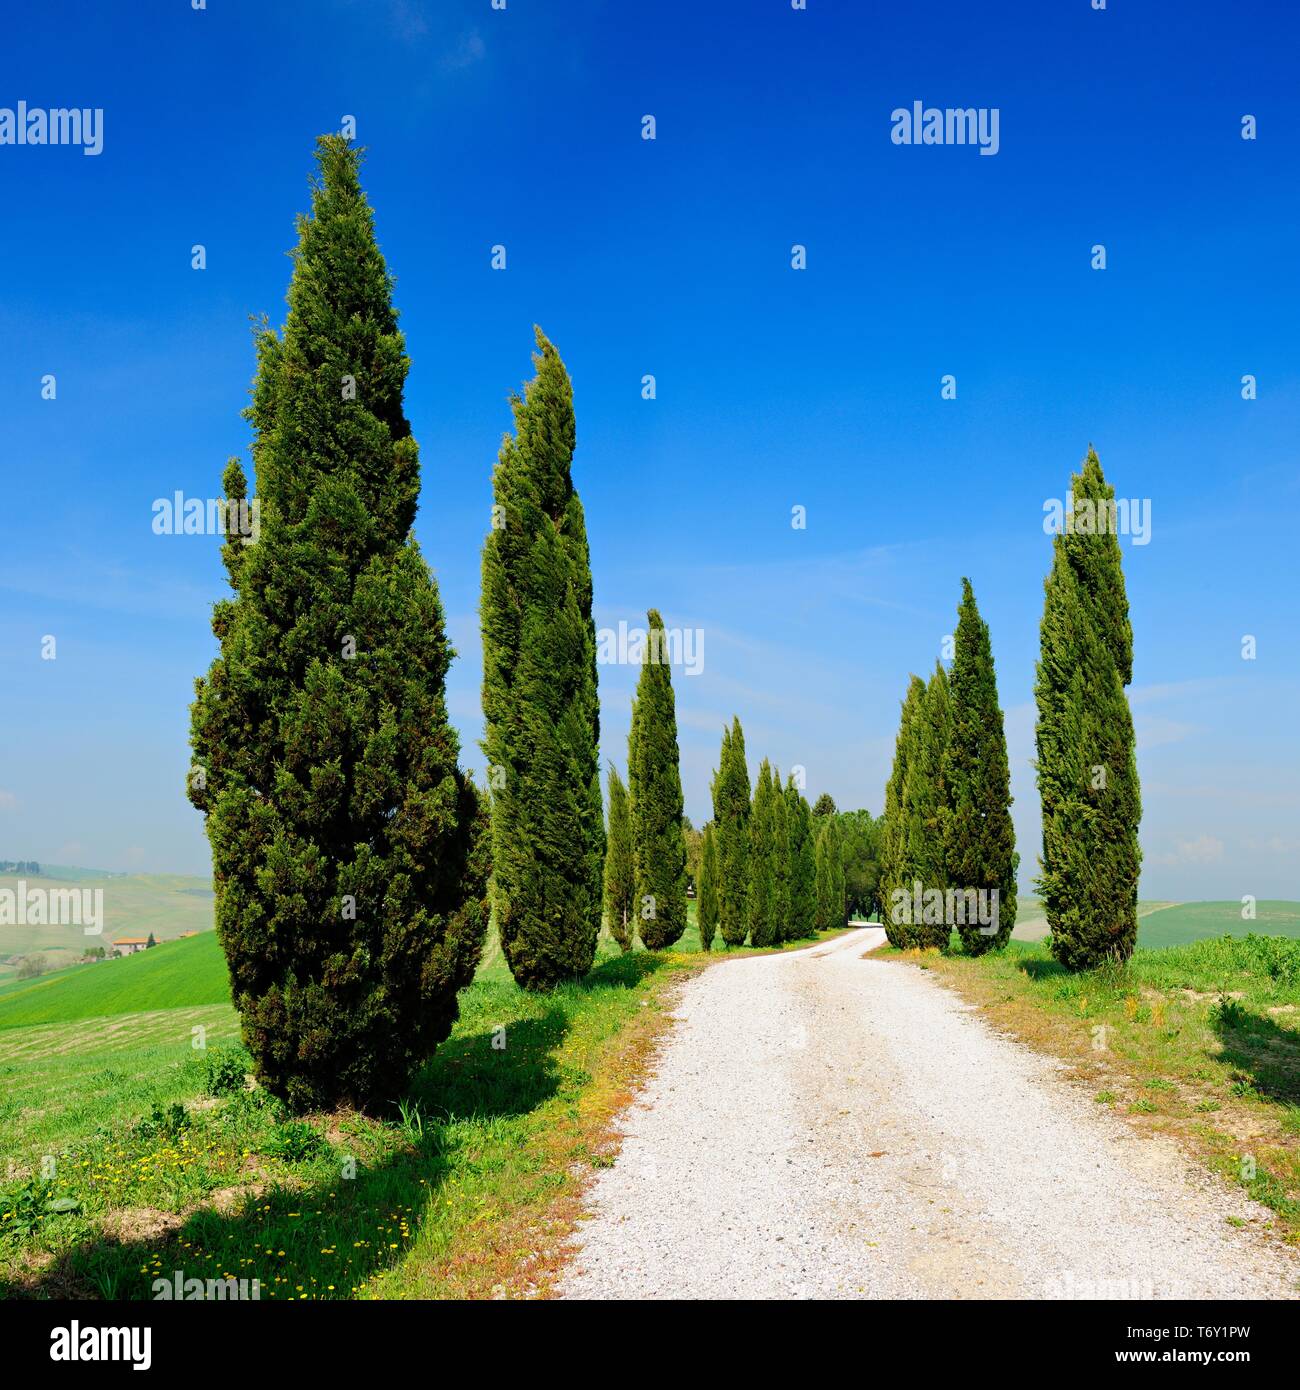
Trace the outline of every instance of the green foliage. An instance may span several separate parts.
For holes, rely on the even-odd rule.
[[[812,816],[819,819],[828,816],[833,816],[837,814],[837,806],[832,796],[828,793],[823,792],[818,798],[812,809]]]
[[[703,828],[702,837],[700,870],[698,884],[697,907],[698,926],[702,950],[706,952],[711,950],[719,919],[719,902],[718,885],[720,871],[718,861],[717,841],[712,821]]]
[[[647,950],[664,950],[679,939],[686,927],[686,850],[682,830],[683,807],[674,695],[663,621],[657,609],[648,611],[648,637],[631,720],[628,762],[638,932]]]
[[[815,851],[815,926],[818,931],[842,927],[847,921],[845,897],[845,880],[840,833],[836,816],[824,817],[817,835]]]
[[[719,767],[713,780],[712,792],[718,863],[719,930],[727,947],[743,945],[749,928],[749,826],[751,802],[743,732],[738,718],[734,717],[731,729],[724,728]]]
[[[156,1103],[152,1107],[150,1113],[137,1122],[132,1131],[134,1137],[147,1139],[160,1138],[170,1140],[179,1136],[189,1125],[189,1117],[183,1103],[174,1102],[166,1106]]]
[[[773,893],[774,941],[779,942],[795,939],[791,921],[791,899],[793,866],[791,848],[790,810],[782,787],[779,769],[773,769],[772,777],[773,785],[772,816],[773,838]]]
[[[213,857],[217,929],[226,955],[244,1040],[263,1084],[298,1108],[372,1104],[397,1094],[453,1026],[457,991],[471,980],[486,928],[486,845],[475,788],[458,766],[459,747],[445,708],[444,680],[452,656],[437,588],[410,532],[419,492],[418,450],[401,405],[408,360],[359,174],[360,153],[340,136],[319,139],[311,216],[299,219],[287,321],[280,336],[264,324],[256,339],[258,366],[250,407],[261,526],[256,545],[229,529],[222,553],[234,597],[216,604],[211,625],[221,648],[192,705],[190,799],[204,814]],[[244,470],[232,459],[223,478],[225,497],[235,510],[248,501]]]
[[[978,921],[957,923],[963,947],[972,956],[991,949],[1004,949],[1015,923],[1017,858],[1011,808],[1009,767],[1002,710],[999,706],[989,628],[978,612],[970,581],[964,578],[955,637],[955,655],[949,680],[951,727],[943,763],[943,779],[949,802],[944,844],[947,882],[959,890],[996,891],[998,895],[998,925],[996,933],[985,933]]]
[[[1052,570],[1046,581],[1036,686],[1038,783],[1042,802],[1043,849],[1038,887],[1051,931],[1051,952],[1070,970],[1090,969],[1108,960],[1124,961],[1133,953],[1137,932],[1137,890],[1141,858],[1138,835],[1141,810],[1132,719],[1124,689],[1132,675],[1132,637],[1117,533],[1093,528],[1056,535]],[[1080,473],[1071,478],[1076,520],[1113,504],[1114,492],[1104,479],[1096,453],[1090,449]]]
[[[789,939],[803,939],[816,936],[816,851],[813,815],[806,798],[799,792],[791,775],[784,792],[789,833],[790,887]]]
[[[265,1145],[265,1152],[289,1164],[303,1163],[324,1153],[328,1148],[326,1141],[304,1120],[288,1120],[278,1125]]]
[[[608,770],[609,817],[604,875],[604,914],[610,933],[624,952],[632,949],[634,942],[635,877],[634,872],[631,813],[628,792],[612,763]]]
[[[590,561],[583,509],[571,477],[575,429],[571,382],[555,347],[536,329],[535,378],[512,401],[516,433],[503,441],[494,475],[494,525],[484,545],[480,607],[484,660],[483,705],[492,800],[493,904],[504,954],[516,980],[527,989],[545,990],[587,974],[593,963],[600,926],[605,848],[599,777],[599,711]]]
[[[206,1094],[212,1097],[219,1097],[238,1092],[244,1089],[248,1058],[243,1049],[234,1047],[213,1047],[207,1051],[204,1065]]]
[[[950,813],[949,790],[945,775],[945,760],[951,735],[952,715],[947,674],[938,662],[928,684],[913,675],[903,706],[892,771],[886,789],[884,825],[878,834],[879,864],[877,892],[889,941],[897,947],[946,947],[951,933],[945,920],[923,920],[936,914],[914,912],[917,894],[942,894],[948,885],[944,854],[945,836]]]
[[[902,950],[915,944],[911,920],[900,911],[900,893],[910,900],[913,889],[913,875],[907,849],[908,841],[904,807],[904,792],[911,762],[915,759],[922,707],[926,693],[926,684],[913,674],[901,711],[900,723],[891,775],[886,787],[884,821],[880,839],[880,868],[878,892],[883,912],[883,921],[890,944]]]
[[[36,1234],[50,1216],[76,1213],[80,1208],[81,1203],[71,1196],[55,1197],[53,1185],[36,1176],[0,1191],[0,1237],[18,1243]]]
[[[883,921],[883,909],[879,900],[881,864],[881,842],[885,826],[884,817],[875,818],[865,808],[838,814],[837,823],[841,839],[845,882],[846,911],[848,916]]]
[[[777,863],[778,809],[781,793],[776,786],[768,759],[764,759],[760,766],[749,824],[749,835],[747,916],[750,944],[755,947],[770,947],[780,941],[777,896],[778,867]]]

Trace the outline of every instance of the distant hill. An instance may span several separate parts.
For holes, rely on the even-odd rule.
[[[1240,900],[1185,902],[1139,901],[1138,946],[1152,949],[1186,944],[1205,938],[1225,936],[1244,936],[1250,933],[1300,938],[1300,902],[1285,900],[1259,900],[1254,921],[1243,920]],[[1020,898],[1017,924],[1012,935],[1018,940],[1040,941],[1048,934],[1048,928],[1039,899]]]
[[[7,982],[0,986],[0,1030],[137,1012],[230,1003],[227,967],[214,931],[183,940],[171,941],[135,955],[71,968],[35,980]]]
[[[103,891],[104,929],[100,936],[87,936],[79,926],[28,926],[0,925],[0,982],[16,977],[16,965],[5,963],[12,957],[36,953],[44,955],[51,971],[75,963],[87,949],[100,946],[110,950],[113,937],[126,935],[147,937],[151,932],[157,941],[170,940],[190,932],[210,930],[213,926],[214,900],[209,880],[195,876],[160,874],[119,874],[42,864],[41,876],[0,873],[0,887],[15,890],[21,880],[31,888],[67,890],[70,886]]]

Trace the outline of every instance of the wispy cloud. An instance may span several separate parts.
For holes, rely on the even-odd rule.
[[[441,61],[441,67],[448,71],[459,71],[469,68],[483,59],[486,54],[486,45],[478,29],[474,28],[462,35],[456,47],[444,55]]]

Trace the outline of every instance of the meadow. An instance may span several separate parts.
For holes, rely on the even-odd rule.
[[[74,969],[0,993],[0,1129],[10,1169],[0,1191],[0,1297],[149,1298],[155,1278],[259,1279],[262,1298],[477,1297],[545,1293],[576,1215],[584,1174],[611,1162],[616,1140],[611,1123],[633,1094],[667,1018],[674,985],[705,966],[693,921],[675,952],[622,954],[605,938],[590,976],[543,996],[517,988],[498,949],[487,951],[474,985],[461,994],[461,1020],[399,1105],[376,1117],[347,1111],[296,1118],[245,1079],[246,1064],[215,933],[173,942],[137,956]]]
[[[193,876],[164,874],[112,874],[70,867],[44,866],[42,875],[0,873],[0,887],[16,891],[20,880],[30,889],[56,890],[77,887],[103,890],[104,920],[102,933],[88,936],[81,926],[0,924],[0,987],[17,977],[17,958],[34,953],[43,955],[51,972],[75,963],[86,950],[101,946],[109,950],[114,937],[125,935],[146,937],[152,933],[159,942],[213,927],[213,896],[209,880]]]

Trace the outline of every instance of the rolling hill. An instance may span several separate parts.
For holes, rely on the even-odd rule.
[[[43,1024],[53,1024],[129,1013],[230,1003],[230,993],[226,966],[215,932],[205,932],[193,937],[165,943],[136,955],[73,968],[33,980],[12,983],[0,988],[0,1030]]]
[[[42,875],[0,874],[0,888],[17,893],[19,883],[51,892],[70,888],[103,890],[103,933],[89,936],[80,925],[0,925],[0,983],[16,978],[16,957],[39,953],[45,957],[49,970],[58,970],[77,961],[87,949],[102,946],[109,950],[114,936],[154,936],[157,941],[171,940],[190,932],[212,929],[214,899],[209,880],[195,876],[164,874],[117,874],[45,865]]]

